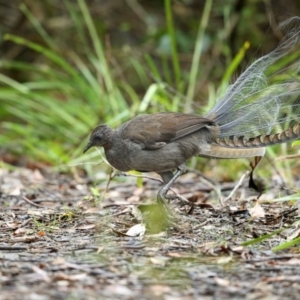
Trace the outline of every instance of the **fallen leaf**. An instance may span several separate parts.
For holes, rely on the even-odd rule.
[[[249,207],[249,212],[252,218],[254,219],[261,218],[265,217],[265,212],[261,205],[260,205],[257,203],[254,207],[250,208]]]
[[[95,228],[96,225],[94,224],[87,224],[89,225],[85,225],[76,227],[77,230],[87,230]]]
[[[145,233],[146,229],[144,224],[137,224],[133,226],[126,232],[127,237],[128,236],[134,237],[137,236],[143,236]]]

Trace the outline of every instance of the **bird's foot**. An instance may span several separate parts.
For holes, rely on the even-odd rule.
[[[176,180],[185,170],[185,164],[181,165],[183,166],[180,166],[175,174],[169,182],[159,190],[157,197],[157,201],[159,205],[161,205],[164,209],[164,210],[169,217],[174,218],[174,214],[171,211],[167,204],[167,200],[170,200],[180,198],[176,195],[169,195],[167,194],[169,190],[172,185]]]

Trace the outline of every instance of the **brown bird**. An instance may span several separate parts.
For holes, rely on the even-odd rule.
[[[297,78],[300,68],[299,50],[300,38],[300,18],[296,17],[291,19],[280,28],[284,29],[288,27],[286,34],[279,46],[272,52],[255,61],[227,90],[223,96],[205,117],[192,114],[165,112],[138,116],[123,124],[115,130],[106,125],[100,125],[93,130],[84,152],[94,146],[102,146],[108,161],[113,167],[121,171],[137,170],[143,172],[155,172],[160,175],[165,185],[159,192],[158,199],[166,198],[169,188],[184,171],[187,160],[194,156],[221,158],[239,158],[259,156],[264,156],[266,146],[283,143],[300,138],[300,82]],[[288,125],[287,129],[278,133],[274,130],[281,124]],[[173,175],[175,169],[179,170]]]

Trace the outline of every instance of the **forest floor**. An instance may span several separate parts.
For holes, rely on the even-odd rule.
[[[273,187],[259,196],[248,189],[246,180],[239,186],[237,182],[217,184],[191,172],[182,176],[174,186],[174,190],[185,199],[171,201],[168,205],[173,217],[168,219],[163,208],[154,204],[161,183],[146,177],[139,185],[135,177],[119,177],[112,180],[107,189],[107,182],[97,185],[93,184],[86,178],[27,169],[0,170],[1,186],[0,209],[0,299],[164,299],[168,300],[213,299],[300,299],[300,248],[293,247],[283,251],[275,251],[278,245],[299,236],[299,212],[298,201],[273,201],[280,195],[290,194],[275,178]],[[277,233],[258,243],[244,243],[271,233]],[[236,187],[234,195],[228,195]]]

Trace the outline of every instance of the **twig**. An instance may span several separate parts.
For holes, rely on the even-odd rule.
[[[109,186],[111,181],[114,176],[113,173],[115,169],[113,168],[110,169],[109,177],[106,184],[104,192],[103,191],[102,196],[100,202],[101,203],[102,203],[108,190]]]
[[[131,174],[130,174],[123,172],[116,174],[115,177],[120,176],[129,177],[140,178],[144,179],[148,179],[160,182],[160,183],[164,183],[163,182],[161,179],[150,176],[145,175]]]
[[[0,250],[3,251],[25,251],[29,249],[27,247],[17,246],[11,246],[13,247],[7,246],[0,246]]]
[[[225,199],[221,200],[221,205],[224,206],[224,205],[234,194],[237,190],[242,184],[244,180],[248,175],[249,177],[250,171],[246,171],[242,176],[237,184],[231,192]]]
[[[200,180],[208,186],[213,190],[215,191],[217,195],[221,206],[223,206],[222,197],[221,191],[220,188],[215,185],[209,180],[208,180],[204,177],[200,176]]]
[[[145,179],[145,178],[163,183],[163,181],[161,179],[145,175],[141,175],[133,174],[123,173],[123,172],[118,174],[115,176],[120,176],[122,175],[128,177],[141,178]],[[190,203],[190,201],[186,199],[186,198],[182,196],[173,189],[171,187],[170,190],[171,191],[175,194],[176,198],[177,198],[183,202]]]
[[[33,202],[24,196],[21,198],[28,203],[36,207],[41,208],[45,208],[45,206],[37,204]]]
[[[275,161],[280,161],[288,159],[298,159],[300,156],[300,154],[296,154],[292,155],[288,155],[282,156],[276,158]]]

